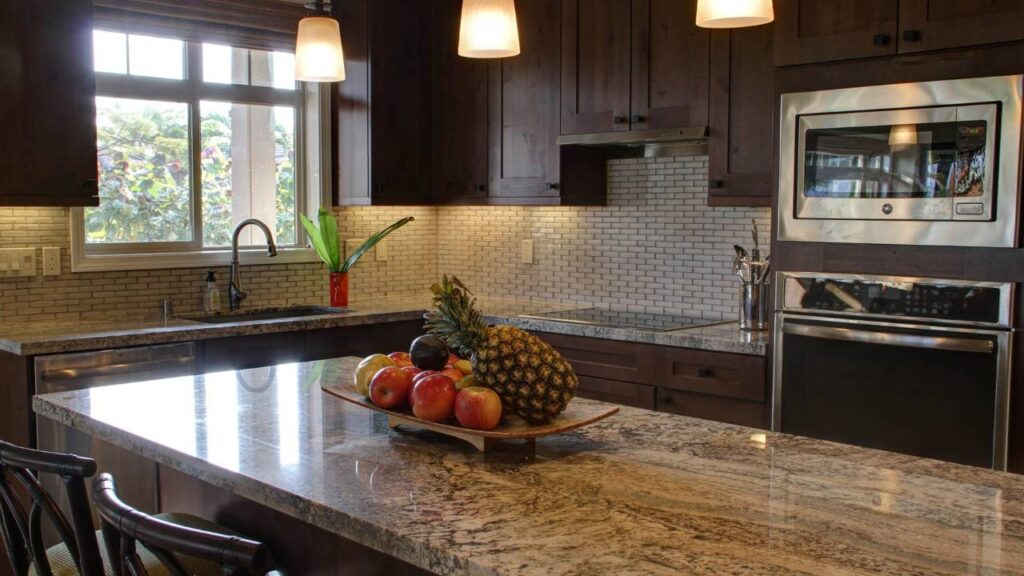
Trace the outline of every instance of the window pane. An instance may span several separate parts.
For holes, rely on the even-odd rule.
[[[223,84],[248,84],[248,50],[223,45],[204,43],[202,48],[203,56],[203,82]]]
[[[130,75],[172,79],[184,80],[184,42],[179,40],[138,35],[129,35],[129,71]]]
[[[127,39],[125,34],[114,32],[94,30],[94,69],[98,72],[121,74],[127,74]]]
[[[270,87],[278,89],[295,90],[296,84],[294,73],[295,64],[293,54],[284,52],[269,52],[254,50],[251,53],[253,77],[252,86]]]
[[[229,245],[234,224],[251,216],[264,221],[275,231],[275,239],[279,245],[295,245],[297,214],[295,172],[295,109],[290,107],[276,107],[204,101],[201,105],[202,127],[202,162],[203,244],[207,247],[223,247]],[[262,234],[249,227],[240,239],[243,245],[263,245]]]
[[[100,206],[85,210],[86,242],[91,243],[158,242],[191,241],[190,178],[188,104],[180,103],[97,97],[98,158]]]

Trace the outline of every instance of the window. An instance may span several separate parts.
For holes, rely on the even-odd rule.
[[[281,250],[277,261],[311,261],[298,214],[315,214],[329,186],[322,176],[323,143],[328,142],[320,116],[322,95],[317,86],[302,85],[294,79],[294,54],[100,29],[94,33],[94,58],[97,80],[96,117],[98,138],[99,206],[72,211],[72,259],[75,270],[135,269],[225,264],[234,226],[246,218],[258,218],[269,225]],[[263,245],[262,235],[247,227],[239,244],[255,248]],[[265,249],[243,252],[243,259],[251,263],[265,259]]]

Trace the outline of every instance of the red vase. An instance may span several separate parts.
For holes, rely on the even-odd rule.
[[[330,303],[331,307],[348,307],[349,285],[349,281],[347,272],[333,272],[329,274],[330,288]]]

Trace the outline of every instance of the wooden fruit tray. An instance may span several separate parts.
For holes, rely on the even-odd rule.
[[[524,440],[533,447],[536,439],[568,431],[588,425],[601,420],[619,411],[619,407],[603,405],[597,406],[570,402],[566,410],[551,422],[543,425],[533,425],[514,415],[504,415],[501,422],[497,428],[489,431],[473,430],[454,425],[427,421],[415,417],[411,412],[386,410],[372,404],[370,400],[361,395],[352,384],[321,385],[323,392],[346,401],[369,409],[387,415],[389,427],[393,429],[402,426],[424,430],[428,430],[468,442],[481,452],[488,451],[500,442],[510,440]]]

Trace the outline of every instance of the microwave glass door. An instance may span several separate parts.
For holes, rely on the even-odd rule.
[[[990,219],[992,214],[993,176],[997,104],[808,115],[799,118],[800,140],[796,213],[801,218],[927,220]]]

